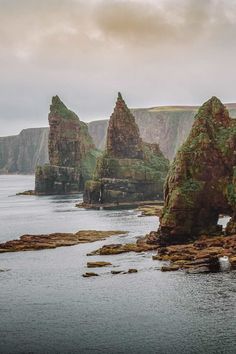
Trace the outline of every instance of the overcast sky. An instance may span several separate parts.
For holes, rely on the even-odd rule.
[[[122,92],[129,107],[146,107],[159,105],[188,104],[198,104],[215,95],[225,102],[236,102],[236,0],[230,0],[82,0],[0,0],[0,136],[18,133],[22,128],[44,126],[48,124],[47,117],[51,96],[58,94],[67,106],[76,112],[83,121],[106,118],[111,115],[118,90]]]

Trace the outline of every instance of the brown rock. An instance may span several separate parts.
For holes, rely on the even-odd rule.
[[[137,273],[139,271],[136,269],[132,269],[132,268],[128,270],[129,275],[130,274],[133,273]]]
[[[158,242],[163,245],[186,243],[199,238],[203,235],[213,236],[222,235],[222,228],[218,223],[218,219],[221,214],[232,216],[232,218],[228,224],[226,230],[227,234],[236,234],[236,178],[234,173],[236,165],[236,120],[230,118],[226,108],[217,97],[213,97],[203,105],[196,115],[194,123],[188,138],[179,150],[170,168],[165,185],[165,202],[158,232]]]
[[[87,262],[87,267],[89,268],[93,268],[104,267],[112,265],[110,262],[100,261],[96,261],[98,262]]]
[[[236,269],[236,255],[234,256],[229,258],[230,266],[231,264],[232,269]]]
[[[176,265],[171,265],[169,266],[162,266],[161,269],[162,272],[175,271],[179,270],[180,268],[180,266]]]
[[[0,244],[0,253],[12,252],[25,251],[29,251],[55,248],[65,246],[71,246],[76,245],[82,243],[88,243],[97,241],[102,240],[113,235],[122,234],[126,232],[118,231],[102,231],[89,230],[85,231],[80,231],[74,234],[72,233],[56,233],[40,235],[23,235],[17,240],[8,241],[4,243]]]
[[[119,92],[114,111],[110,117],[107,135],[107,142],[105,151],[103,155],[98,161],[93,180],[87,182],[85,188],[83,200],[85,205],[93,205],[97,208],[98,204],[106,206],[110,204],[117,206],[121,204],[158,200],[162,198],[164,181],[168,170],[169,165],[168,161],[161,152],[157,144],[150,144],[142,141],[139,133],[139,129],[132,114],[125,103]]]
[[[88,278],[86,277],[100,276],[96,273],[92,272],[86,272],[86,273],[81,276]]]

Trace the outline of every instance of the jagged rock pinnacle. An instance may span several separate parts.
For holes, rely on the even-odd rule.
[[[127,106],[120,93],[118,93],[118,96],[114,110],[110,118],[108,129],[107,138],[107,144],[106,148],[109,155],[114,157],[125,158],[142,158],[142,142],[140,136],[139,129],[135,121],[134,117]]]
[[[196,115],[194,124],[186,141],[179,150],[168,174],[165,187],[165,200],[164,211],[160,219],[159,236],[160,242],[164,244],[179,243],[183,243],[202,234],[209,234],[213,235],[222,231],[218,223],[219,214],[232,215],[236,217],[236,180],[234,171],[236,167],[236,158],[234,152],[236,149],[236,121],[230,118],[227,110],[217,97],[213,97],[203,104]],[[232,220],[230,228],[235,229],[236,224]]]

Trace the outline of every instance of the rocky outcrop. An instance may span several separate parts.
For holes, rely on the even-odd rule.
[[[84,202],[91,205],[111,203],[118,204],[123,203],[157,199],[162,198],[163,183],[168,169],[168,161],[164,157],[157,144],[152,144],[144,143],[140,137],[139,130],[134,118],[132,114],[126,105],[120,93],[117,99],[115,108],[109,122],[107,137],[106,149],[103,155],[99,160],[96,168],[94,181],[87,181],[84,194]]]
[[[232,217],[226,228],[228,234],[235,233],[236,229],[236,126],[236,121],[230,118],[228,111],[224,105],[215,97],[213,97],[199,109],[189,136],[178,152],[170,168],[165,185],[165,201],[163,211],[160,220],[160,225],[158,233],[158,242],[161,244],[177,244],[186,242],[197,238],[201,235],[216,235],[222,233],[222,228],[217,223],[220,214],[228,215]]]
[[[25,251],[30,251],[46,249],[53,249],[59,247],[71,246],[76,245],[83,243],[89,243],[103,240],[114,235],[124,234],[127,232],[119,231],[105,231],[87,230],[83,230],[76,233],[56,233],[40,235],[23,235],[17,240],[13,240],[5,242],[0,244],[0,253],[14,252]]]
[[[0,137],[0,173],[5,174],[12,174],[16,173],[27,174],[34,173],[35,167],[39,164],[44,164],[48,162],[48,128],[31,128],[22,130],[20,134],[15,136],[4,137]]]
[[[136,243],[128,244],[107,244],[87,255],[90,256],[99,255],[103,256],[108,255],[114,255],[131,252],[137,253],[157,250],[157,254],[152,256],[153,261],[162,261],[166,263],[157,263],[160,270],[164,272],[183,270],[190,274],[206,273],[232,270],[236,270],[236,235],[227,236],[223,235],[211,237],[207,236],[201,236],[201,238],[192,243],[176,245],[171,245],[166,247],[160,246],[156,241],[156,233],[152,232],[151,234],[137,240]]]
[[[78,116],[67,108],[58,96],[53,97],[48,118],[50,127],[48,144],[49,156],[49,164],[37,167],[35,175],[35,190],[36,194],[65,194],[77,192],[83,189],[85,181],[91,178],[95,167],[97,157],[99,153],[95,148],[88,131],[87,125],[79,120]]]

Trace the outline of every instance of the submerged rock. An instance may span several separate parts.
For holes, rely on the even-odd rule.
[[[90,268],[94,268],[103,267],[109,266],[113,265],[109,262],[101,261],[98,261],[94,262],[87,262],[87,267]]]
[[[121,270],[113,270],[112,269],[111,274],[116,275],[123,273],[123,271]]]
[[[94,205],[110,203],[117,205],[121,203],[148,200],[153,200],[162,198],[162,192],[164,180],[166,176],[168,168],[168,160],[164,157],[157,144],[152,144],[144,143],[140,137],[139,130],[134,118],[124,101],[120,93],[118,96],[116,104],[113,114],[110,119],[108,128],[106,149],[103,155],[99,160],[96,169],[94,179],[86,183],[84,195],[84,203],[90,205]]]
[[[58,96],[53,97],[48,118],[50,127],[48,144],[49,156],[49,164],[37,167],[35,177],[35,190],[36,194],[64,194],[77,192],[83,190],[85,181],[91,178],[96,164],[96,159],[99,154],[94,145],[88,131],[87,125],[79,120],[78,116],[67,108]]]
[[[86,273],[81,276],[88,278],[86,277],[89,277],[100,276],[96,273],[92,272],[86,272]]]
[[[133,268],[129,269],[128,272],[130,274],[139,272],[138,271],[138,270]]]
[[[165,185],[165,201],[158,232],[158,242],[163,245],[184,243],[191,240],[196,239],[201,235],[220,235],[222,232],[222,227],[217,224],[220,213],[221,214],[233,216],[225,229],[228,234],[236,233],[236,120],[230,118],[227,110],[217,97],[213,97],[199,109],[189,136],[178,152],[170,168]]]

